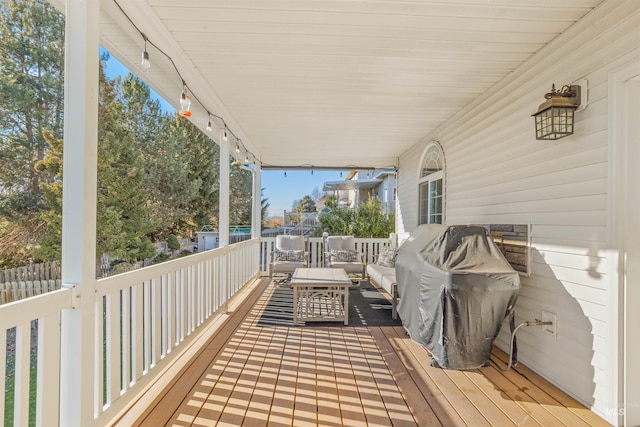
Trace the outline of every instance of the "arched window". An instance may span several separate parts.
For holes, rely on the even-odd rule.
[[[418,224],[436,223],[440,224],[444,223],[444,154],[442,148],[437,142],[432,142],[426,149],[421,160],[418,180],[419,192],[419,213]]]

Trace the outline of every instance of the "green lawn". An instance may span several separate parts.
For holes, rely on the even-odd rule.
[[[13,427],[14,405],[15,377],[15,351],[7,352],[5,376],[6,381],[4,427]],[[35,412],[37,388],[37,348],[36,343],[31,341],[30,361],[29,400],[29,426],[35,426]]]

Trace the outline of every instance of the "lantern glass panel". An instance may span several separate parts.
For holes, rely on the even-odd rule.
[[[536,131],[536,139],[541,140],[556,140],[564,137],[573,134],[574,115],[575,107],[551,107],[535,115]]]

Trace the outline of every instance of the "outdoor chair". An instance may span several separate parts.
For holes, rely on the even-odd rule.
[[[365,264],[360,253],[356,251],[354,236],[328,236],[326,240],[325,259],[327,267],[334,268],[343,268],[347,274],[356,274],[361,276],[363,280],[366,278]]]
[[[308,267],[308,253],[306,250],[306,237],[294,235],[276,235],[275,247],[271,255],[270,270],[270,278],[273,278],[273,274],[286,274],[288,278],[295,272],[296,268],[304,268]]]

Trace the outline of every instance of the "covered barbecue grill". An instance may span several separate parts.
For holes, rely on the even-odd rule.
[[[427,348],[440,367],[454,369],[475,369],[488,363],[494,340],[506,316],[514,307],[520,287],[519,275],[506,260],[486,229],[480,226],[451,226],[430,224],[420,226],[399,249],[396,264],[396,274],[399,296],[398,312],[412,339]]]

